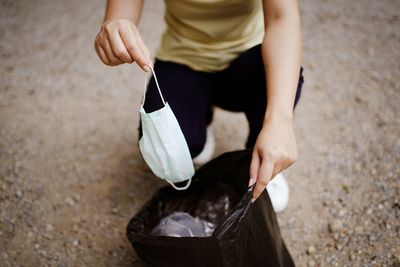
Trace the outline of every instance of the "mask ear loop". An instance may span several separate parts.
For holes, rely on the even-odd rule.
[[[164,105],[165,107],[166,103],[161,92],[161,90],[156,76],[154,71],[153,67],[150,67],[151,70],[154,77],[159,94]],[[147,72],[145,73],[144,84],[144,88],[143,99],[141,104],[142,108],[145,102],[145,98],[147,86]]]
[[[193,178],[190,178],[185,186],[181,187],[177,187],[175,184],[167,180],[166,180],[174,189],[179,190],[185,190],[190,186],[192,179]]]

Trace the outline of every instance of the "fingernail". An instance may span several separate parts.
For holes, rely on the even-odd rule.
[[[151,69],[147,66],[144,66],[143,69],[147,72]]]
[[[253,185],[255,181],[255,179],[254,178],[250,178],[249,185],[249,187]]]

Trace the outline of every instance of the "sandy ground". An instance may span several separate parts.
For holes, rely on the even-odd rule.
[[[101,64],[93,49],[93,41],[101,23],[105,1],[0,1],[0,266],[142,266],[125,236],[125,227],[131,217],[163,182],[153,176],[140,157],[137,144],[138,108],[142,95],[143,73],[133,65],[110,68]],[[400,84],[396,79],[400,77],[400,2],[393,0],[374,1],[370,0],[303,0],[301,4],[302,16],[305,83],[302,99],[296,111],[295,126],[299,152],[299,161],[285,173],[290,183],[291,194],[289,207],[278,216],[284,238],[298,266],[400,266],[400,140]],[[218,144],[215,156],[227,151],[242,148],[247,134],[247,125],[243,115],[218,110],[214,121]],[[163,6],[161,1],[147,1],[141,26],[143,37],[152,51],[157,47],[163,28]]]

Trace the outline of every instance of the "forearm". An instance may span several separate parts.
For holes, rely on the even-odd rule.
[[[136,25],[138,25],[142,11],[143,7],[144,0],[107,0],[106,12],[104,18],[104,22],[115,19],[126,19],[132,21]]]
[[[300,20],[297,5],[292,4],[288,11],[283,14],[279,13],[269,14],[269,18],[266,20],[265,35],[262,47],[263,60],[265,67],[265,71],[267,83],[267,109],[265,115],[266,120],[275,117],[286,118],[291,120],[293,116],[293,109],[296,92],[299,76],[301,60],[301,33]]]

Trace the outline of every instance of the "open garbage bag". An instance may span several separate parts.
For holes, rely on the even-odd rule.
[[[127,227],[127,236],[139,257],[152,266],[181,266],[188,267],[203,266],[207,267],[230,266],[247,267],[270,266],[294,266],[293,261],[281,237],[277,220],[266,189],[255,202],[251,203],[252,187],[248,189],[249,171],[252,149],[248,149],[226,153],[214,159],[196,171],[190,187],[184,191],[177,191],[170,186],[159,189],[151,200],[145,204],[142,208],[130,221]],[[216,225],[215,229],[209,237],[180,237],[151,235],[152,230],[159,224],[161,220],[175,212],[184,212]]]

